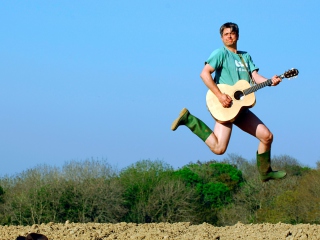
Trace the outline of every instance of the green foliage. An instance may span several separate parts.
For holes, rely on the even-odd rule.
[[[61,193],[59,200],[59,206],[61,207],[57,214],[59,219],[64,219],[72,221],[78,220],[79,222],[79,219],[77,219],[78,215],[83,211],[80,204],[79,200],[83,197],[82,195],[78,190],[75,183],[70,181],[71,182],[65,182],[64,184],[64,188]]]
[[[267,205],[262,214],[260,214],[260,220],[274,223],[280,221],[287,223],[293,224],[306,223],[310,223],[319,224],[320,222],[320,174],[319,170],[308,170],[308,172],[298,177],[298,181],[296,186],[292,188],[288,188],[276,195],[271,202]]]
[[[183,180],[190,189],[195,189],[199,196],[198,201],[199,210],[199,215],[205,216],[198,222],[204,221],[211,223],[216,224],[217,220],[216,214],[219,209],[231,203],[233,194],[241,187],[244,182],[241,171],[240,171],[235,167],[229,164],[210,161],[212,162],[203,163],[199,162],[195,164],[190,164],[174,172],[174,175]]]
[[[5,193],[1,185],[0,187],[0,204],[3,204],[4,202],[4,195]]]
[[[176,171],[174,174],[184,180],[184,181],[188,187],[195,187],[196,185],[202,181],[200,177],[194,172],[189,168],[191,167],[186,166],[181,169]]]
[[[203,204],[216,207],[220,207],[231,202],[232,198],[231,199],[232,192],[235,192],[243,183],[242,173],[237,169],[229,164],[221,163],[198,163],[196,164],[190,164],[176,171],[175,175],[179,177],[186,182],[187,186],[195,187],[202,198]]]
[[[214,183],[215,182],[212,182],[204,184],[203,183],[201,191],[203,196],[203,202],[205,205],[214,206],[215,208],[219,208],[231,202],[232,199],[230,194],[230,190],[224,183],[220,182]]]
[[[271,181],[266,183],[262,183],[259,178],[254,160],[248,165],[242,163],[245,179],[246,180],[237,193],[233,195],[233,204],[228,206],[220,211],[218,215],[220,225],[227,225],[234,224],[238,221],[245,223],[261,223],[265,222],[276,223],[280,221],[286,223],[292,224],[303,223],[315,223],[319,220],[320,212],[316,210],[319,209],[319,202],[320,190],[318,191],[320,183],[320,176],[317,176],[316,171],[299,164],[297,160],[286,155],[274,156],[272,159],[272,168],[276,170],[285,170],[288,175],[286,179],[279,181]]]
[[[279,155],[281,156],[277,156],[273,157],[272,162],[274,168],[277,169],[285,169],[288,175],[293,176],[302,176],[307,173],[312,169],[310,168],[305,166],[301,166],[301,164],[299,164],[298,160],[294,158],[287,155]]]
[[[52,222],[64,222],[68,220],[72,222],[109,222],[114,223],[123,221],[140,223],[157,222],[191,222],[196,224],[205,222],[221,226],[234,224],[240,221],[244,223],[281,222],[293,224],[304,223],[320,224],[320,170],[302,166],[293,158],[286,155],[272,157],[272,169],[283,169],[289,174],[285,180],[262,183],[257,170],[255,161],[250,162],[237,155],[230,155],[223,163],[215,161],[191,163],[176,170],[162,161],[142,160],[118,172],[104,161],[88,160],[81,162],[72,161],[67,163],[60,169],[44,165],[23,172],[14,176],[0,178],[0,224],[31,225]]]
[[[3,217],[0,216],[1,224],[11,224],[28,225],[52,222],[64,222],[67,220],[74,222],[118,222],[125,213],[125,208],[121,205],[123,204],[122,195],[123,191],[114,172],[106,162],[98,161],[88,160],[81,163],[77,162],[71,162],[66,164],[62,169],[53,168],[46,166],[40,166],[34,169],[28,170],[18,175],[11,178],[5,178],[0,181],[5,190],[5,204],[1,207]]]
[[[123,196],[125,200],[124,204],[128,211],[127,215],[125,216],[124,221],[142,223],[151,222],[155,216],[151,216],[148,210],[149,198],[160,183],[162,179],[166,178],[171,175],[173,171],[172,167],[165,163],[161,161],[142,160],[126,168],[120,172],[120,181],[125,190]]]
[[[153,162],[149,160],[142,160],[126,168],[120,172],[120,180],[125,188],[125,192],[124,194],[128,207],[132,206],[141,199],[145,200],[148,195],[157,182],[164,176],[169,173],[172,172],[172,168],[168,165],[160,161],[155,161]]]

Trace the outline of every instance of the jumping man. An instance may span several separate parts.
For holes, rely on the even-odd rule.
[[[184,108],[180,113],[178,118],[172,124],[171,128],[174,132],[180,125],[185,125],[195,134],[204,141],[213,153],[220,155],[225,153],[230,139],[233,125],[235,125],[242,130],[255,137],[260,141],[258,147],[257,154],[257,165],[261,179],[264,182],[271,180],[281,179],[286,176],[286,172],[282,171],[273,171],[271,167],[271,146],[273,139],[273,135],[270,131],[258,117],[248,109],[244,109],[233,122],[216,122],[213,132],[207,125]],[[239,39],[239,29],[237,24],[229,22],[222,25],[220,29],[221,38],[224,46],[212,52],[205,64],[200,76],[204,83],[218,99],[221,104],[224,108],[229,108],[232,104],[232,98],[228,95],[220,91],[217,84],[227,84],[233,86],[239,79],[246,80],[250,83],[251,79],[257,84],[268,80],[259,74],[258,69],[253,62],[250,55],[246,52],[237,50],[237,43]],[[272,86],[276,86],[281,82],[281,78],[276,75],[272,77]],[[213,72],[215,72],[215,78],[212,77]]]

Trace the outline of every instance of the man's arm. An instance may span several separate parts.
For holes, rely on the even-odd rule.
[[[212,77],[212,72],[213,74],[214,70],[209,64],[206,64],[203,69],[200,75],[200,76],[204,83],[215,95],[219,100],[223,107],[230,107],[232,102],[232,98],[228,95],[223,93],[222,94],[219,88],[218,88]]]
[[[264,82],[264,81],[268,80],[268,79],[264,77],[259,74],[258,73],[257,71],[253,71],[252,74],[252,76],[254,80],[257,84]],[[271,78],[272,82],[272,86],[274,86],[278,85],[281,81],[282,79],[276,75]]]

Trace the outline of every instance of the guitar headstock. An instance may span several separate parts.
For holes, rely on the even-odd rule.
[[[296,77],[299,73],[299,71],[297,69],[293,68],[289,70],[284,73],[283,72],[283,77],[288,78]]]

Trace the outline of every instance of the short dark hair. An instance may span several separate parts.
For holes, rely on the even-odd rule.
[[[238,36],[239,34],[239,28],[237,24],[236,23],[228,22],[224,24],[220,27],[220,33],[221,37],[225,28],[230,28],[231,30],[231,32],[235,32]]]

